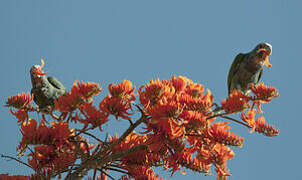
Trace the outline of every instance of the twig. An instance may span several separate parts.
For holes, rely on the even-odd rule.
[[[213,116],[208,116],[206,119],[206,120],[211,119],[217,117],[221,117],[225,115],[228,115],[230,113],[225,112],[224,113],[212,115]]]
[[[86,161],[82,162],[80,167],[74,172],[65,178],[67,180],[67,179],[71,179],[75,180],[77,179],[81,179],[84,174],[96,166],[101,167],[103,167],[106,163],[115,161],[116,160],[125,156],[133,153],[140,150],[147,149],[147,145],[141,145],[133,147],[125,151],[111,155],[106,158],[99,159],[102,155],[102,154],[110,152],[110,151],[115,145],[119,144],[123,141],[125,140],[125,139],[135,128],[148,119],[143,110],[137,105],[135,106],[140,110],[141,114],[141,118],[139,119],[124,132],[120,137],[120,138],[115,141],[109,146],[106,147],[106,148],[87,159]]]
[[[92,137],[93,138],[102,143],[103,143],[103,141],[92,134],[84,131],[82,133]]]
[[[101,169],[97,168],[97,170],[101,171],[102,174],[100,175],[104,174],[110,178],[110,179],[115,180],[114,178],[107,173],[105,172]],[[103,180],[102,178],[101,180]]]
[[[229,117],[228,116],[224,116],[222,115],[221,117],[235,122],[245,126],[249,128],[251,128],[251,126],[240,121]]]
[[[13,157],[1,154],[0,153],[1,158],[5,158],[14,160],[32,169],[33,169],[33,167],[26,163],[21,160],[18,159]]]
[[[97,169],[95,167],[93,174],[93,180],[95,180]]]
[[[103,168],[106,169],[114,171],[119,172],[123,174],[130,174],[126,171],[123,171],[119,169],[112,168],[108,167],[109,168]]]

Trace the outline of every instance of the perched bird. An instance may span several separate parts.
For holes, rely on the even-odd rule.
[[[54,100],[58,98],[65,93],[65,88],[63,84],[55,78],[53,77],[46,77],[46,73],[44,73],[42,69],[44,65],[44,63],[43,59],[41,60],[42,64],[43,65],[35,65],[31,67],[30,72],[31,79],[32,83],[32,87],[31,92],[34,96],[34,100],[35,102],[39,107],[39,109],[44,109],[48,107],[49,106],[53,107],[54,105]]]
[[[268,67],[273,66],[269,63],[269,59],[268,59],[272,52],[272,46],[267,43],[260,43],[250,52],[245,54],[241,53],[238,54],[232,64],[228,74],[227,85],[228,83],[228,95],[235,89],[240,90],[247,95],[250,93],[251,84],[257,84],[262,76],[264,69],[264,64]],[[223,112],[223,108],[218,106],[213,110],[213,115],[219,114]]]
[[[273,66],[269,63],[269,61],[268,57],[271,55],[272,51],[272,47],[270,44],[266,43],[259,43],[251,52],[243,54],[243,53],[238,54],[232,64],[228,74],[227,85],[228,83],[228,94],[230,94],[234,89],[241,90],[244,94],[249,94],[251,90],[250,91],[251,84],[257,84],[259,81],[263,73],[265,64],[268,68],[269,67]]]

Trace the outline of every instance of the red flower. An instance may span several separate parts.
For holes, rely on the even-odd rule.
[[[13,112],[11,108],[10,111],[18,120],[17,123],[23,123],[24,121],[29,119],[27,111],[23,109],[19,109],[17,112]]]
[[[192,82],[192,81],[187,78],[183,76],[178,76],[177,78],[174,76],[173,76],[170,81],[171,81],[171,83],[175,89],[176,92],[181,92],[185,90],[187,83]]]
[[[115,85],[112,83],[108,86],[110,93],[113,97],[119,97],[126,101],[134,101],[136,95],[133,93],[135,89],[135,85],[134,88],[132,84],[129,80],[125,80],[121,83],[117,83],[119,84]]]
[[[204,92],[204,86],[200,84],[195,83],[191,83],[188,85],[187,86],[185,90],[185,93],[188,94],[194,98],[198,98],[202,96],[203,96]]]
[[[105,114],[105,113],[98,110],[92,105],[92,102],[88,103],[87,103],[81,106],[80,105],[80,109],[81,113],[85,116],[85,119],[81,120],[80,121],[85,124],[85,127],[89,126],[88,125],[88,123],[92,124],[93,127],[99,127],[101,131],[101,125],[108,121],[108,115]]]
[[[279,95],[278,91],[273,87],[269,87],[265,86],[263,82],[262,82],[258,85],[256,85],[252,84],[251,89],[252,91],[256,96],[257,101],[261,101],[263,103],[267,103],[271,101],[273,97],[278,97]]]
[[[31,96],[27,91],[27,94],[25,94],[24,92],[21,94],[19,94],[15,96],[13,96],[9,98],[8,99],[5,106],[8,107],[12,107],[20,109],[25,107],[30,104],[33,100],[33,95]]]
[[[218,143],[214,146],[213,152],[214,160],[214,161],[216,169],[217,174],[217,178],[224,176],[224,177],[229,176],[231,176],[226,168],[226,161],[232,159],[234,156],[235,155],[233,151],[228,147],[222,144]]]
[[[140,87],[138,91],[140,97],[140,101],[144,106],[146,109],[149,105],[152,106],[158,103],[159,100],[165,96],[165,97],[169,97],[173,95],[174,93],[174,88],[171,88],[169,84],[169,82],[161,81],[158,79],[154,80],[156,81],[151,80],[148,84],[145,85]],[[142,89],[145,88],[145,89],[143,92]]]
[[[128,112],[127,112],[131,107],[129,103],[125,102],[119,97],[110,97],[109,95],[103,99],[100,103],[99,106],[100,110],[106,113],[108,113],[114,115],[117,120],[119,116],[120,117],[128,120],[131,118],[127,116],[132,114]]]
[[[260,116],[256,121],[256,126],[255,131],[263,134],[267,136],[278,136],[279,134],[279,130],[277,129],[273,126],[269,124],[265,124],[265,120],[263,116]]]
[[[180,114],[181,113],[183,108],[182,105],[181,105],[175,101],[167,100],[163,100],[156,105],[152,107],[148,108],[148,112],[152,117],[154,119],[171,118],[177,118]]]
[[[35,119],[29,119],[29,121],[27,122],[23,122],[21,126],[21,130],[20,130],[22,135],[23,135],[21,142],[23,142],[23,144],[35,144],[36,138],[37,127],[37,123]]]
[[[67,170],[68,166],[72,165],[75,161],[75,155],[67,149],[58,149],[54,146],[50,145],[39,145],[41,146],[36,146],[34,150],[34,153],[29,154],[29,156],[33,157],[30,159],[29,157],[28,161],[29,165],[30,165],[35,169],[41,168],[45,169],[50,175],[52,171],[62,172],[66,170]]]
[[[208,112],[211,108],[212,107],[213,97],[210,90],[208,90],[206,95],[203,96],[203,94],[197,98],[195,98],[192,96],[187,94],[182,96],[181,96],[179,101],[180,103],[185,105],[185,110],[189,110],[196,111],[200,112],[204,114]]]
[[[181,115],[181,116],[184,120],[184,125],[185,123],[186,128],[191,129],[198,129],[203,130],[207,125],[206,115],[205,117],[202,113],[195,111],[190,111],[184,110]]]
[[[239,90],[234,90],[229,96],[227,99],[222,101],[222,103],[221,103],[224,110],[229,113],[233,113],[240,112],[249,107],[248,101],[249,103],[250,98],[244,94]]]
[[[256,110],[252,109],[249,109],[246,114],[246,116],[244,112],[242,112],[241,117],[241,118],[243,121],[248,123],[248,124],[251,128],[250,134],[251,133],[255,130],[256,126],[255,120]]]
[[[72,133],[70,129],[69,128],[69,124],[66,122],[54,122],[56,121],[51,122],[51,124],[52,136],[55,142],[60,144],[57,145],[62,145],[63,143],[64,142],[70,137]]]
[[[55,98],[54,104],[56,109],[62,112],[71,112],[78,108],[83,102],[83,99],[76,93],[75,93],[68,92],[61,96],[60,96],[58,100],[56,99]]]
[[[93,96],[94,96],[98,95],[101,91],[102,89],[99,84],[91,82],[83,83],[83,81],[77,83],[77,81],[75,81],[71,89],[71,93],[81,97],[86,100],[87,100]]]
[[[241,137],[237,135],[235,135],[232,131],[232,134],[229,130],[230,128],[231,127],[227,126],[228,122],[220,122],[216,123],[213,123],[210,127],[208,131],[208,135],[210,138],[211,139],[222,144],[236,146],[243,146],[243,142],[245,140]]]

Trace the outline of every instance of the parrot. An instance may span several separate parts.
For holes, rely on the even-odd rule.
[[[263,43],[259,43],[253,50],[247,53],[239,53],[235,58],[230,68],[227,79],[228,93],[229,95],[234,89],[241,90],[244,94],[248,95],[250,92],[251,84],[258,84],[259,81],[262,75],[264,70],[264,66],[271,67],[273,66],[269,63],[269,61],[268,57],[271,55],[272,51],[272,47],[273,46],[268,43],[264,42]]]
[[[258,44],[253,50],[247,53],[239,53],[235,58],[229,70],[227,80],[228,96],[234,89],[242,91],[247,96],[251,91],[251,84],[258,84],[262,75],[264,70],[264,66],[272,67],[268,59],[272,52],[272,46],[268,43],[264,42]],[[216,107],[213,111],[214,116],[223,112],[223,108],[216,105]]]
[[[59,98],[60,96],[65,94],[65,88],[63,84],[58,80],[54,77],[48,76],[50,77],[46,77],[47,72],[46,74],[42,69],[44,65],[44,63],[43,58],[42,61],[41,59],[42,65],[33,65],[30,70],[30,74],[31,78],[32,86],[31,92],[34,96],[34,102],[38,105],[39,109],[44,110],[50,106],[52,109],[54,106],[54,100]]]

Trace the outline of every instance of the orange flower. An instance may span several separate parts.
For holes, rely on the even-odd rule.
[[[20,109],[25,107],[29,105],[33,100],[33,95],[31,96],[27,91],[27,93],[26,95],[23,91],[22,94],[19,94],[15,96],[13,96],[9,98],[8,99],[5,106],[8,107],[12,107]]]
[[[265,124],[265,120],[263,116],[260,116],[256,121],[256,126],[255,131],[263,134],[270,137],[274,136],[278,136],[279,134],[279,130],[277,129],[273,126],[269,124]]]
[[[197,98],[195,98],[190,95],[185,95],[181,96],[179,101],[180,103],[185,105],[185,110],[188,110],[197,111],[205,114],[206,113],[211,109],[213,100],[214,99],[212,95],[210,90],[208,90],[206,95],[202,96],[200,96]]]
[[[36,146],[34,149],[34,153],[29,154],[32,158],[30,159],[29,157],[28,161],[29,165],[30,165],[35,169],[41,168],[45,169],[48,173],[49,174],[54,171],[62,172],[66,170],[67,170],[68,166],[72,165],[75,161],[75,155],[68,150],[62,149],[58,150],[55,146],[51,145],[39,145],[41,146]]]
[[[204,92],[204,86],[200,84],[192,83],[191,83],[188,85],[187,86],[185,90],[186,94],[188,94],[194,98],[198,98],[202,96],[203,96]]]
[[[248,104],[249,100],[250,100],[248,96],[244,95],[240,90],[235,90],[234,89],[227,99],[222,101],[221,103],[224,110],[229,113],[233,113],[240,112],[249,107],[250,105]]]
[[[149,167],[148,167],[141,165],[130,165],[124,168],[128,170],[128,172],[129,176],[133,178],[138,180],[142,179],[155,180],[163,180],[163,177],[159,178],[159,176],[155,174],[153,170]]]
[[[180,170],[181,169],[177,166],[182,166],[197,172],[202,172],[206,174],[210,174],[210,171],[211,161],[204,161],[203,159],[195,157],[193,157],[193,153],[186,149],[182,152],[178,152],[173,155],[169,157],[168,156],[170,166],[172,165],[173,169],[171,170],[173,174],[176,170]],[[183,172],[179,171],[184,175],[185,175],[185,172]]]
[[[156,119],[169,118],[177,118],[180,114],[182,111],[183,107],[178,103],[174,101],[165,100],[158,103],[158,104],[148,109],[148,113],[152,116],[152,118]]]
[[[83,99],[76,93],[74,93],[68,92],[61,96],[60,96],[58,100],[56,98],[54,102],[55,106],[56,109],[62,112],[71,112],[78,108],[83,102]]]
[[[185,123],[186,128],[191,129],[204,129],[207,125],[206,115],[205,117],[202,113],[195,111],[190,111],[184,110],[181,115],[181,116],[184,120],[184,125]]]
[[[92,102],[88,103],[87,103],[81,106],[80,105],[80,110],[83,115],[84,115],[86,119],[80,121],[83,123],[85,123],[85,127],[89,126],[88,125],[88,123],[92,124],[93,127],[99,127],[101,131],[101,125],[108,121],[108,115],[105,115],[105,113],[98,110],[92,105]]]
[[[149,105],[151,106],[155,105],[162,97],[169,97],[174,94],[174,88],[171,88],[169,84],[169,82],[161,81],[158,79],[154,80],[156,81],[151,80],[148,84],[141,86],[138,91],[140,98],[139,96],[140,101],[144,106],[146,109]],[[143,92],[142,89],[145,88],[145,89]]]
[[[11,108],[10,111],[18,120],[17,123],[23,123],[24,121],[29,119],[27,111],[23,109],[19,109],[17,112],[13,112]]]
[[[251,133],[255,130],[256,126],[255,120],[256,110],[254,109],[249,109],[246,114],[246,116],[244,112],[241,113],[241,118],[243,121],[248,123],[251,128],[250,134]]]
[[[121,83],[117,83],[119,84],[115,85],[112,83],[110,84],[108,88],[110,92],[110,94],[114,97],[119,97],[126,101],[134,101],[136,95],[133,93],[135,89],[135,85],[134,88],[130,80],[125,80]]]
[[[117,120],[119,116],[120,117],[128,120],[131,118],[126,115],[131,115],[131,113],[127,112],[131,107],[128,102],[124,102],[122,101],[124,100],[119,97],[110,97],[109,95],[103,99],[100,103],[99,106],[100,110],[106,113],[108,113],[114,115]]]
[[[213,123],[210,127],[208,131],[208,135],[210,138],[211,139],[222,144],[242,147],[244,139],[241,137],[237,135],[236,136],[233,132],[227,131],[231,128],[230,127],[226,125],[230,123],[227,122],[220,122],[216,123]]]
[[[257,101],[260,101],[262,103],[267,103],[271,101],[274,97],[278,97],[279,95],[278,91],[273,87],[269,87],[265,86],[263,82],[262,82],[258,85],[256,85],[252,84],[251,89],[252,91],[256,96]]]
[[[62,145],[64,141],[65,141],[70,137],[72,133],[70,129],[69,128],[69,124],[66,122],[57,122],[53,121],[52,123],[51,121],[52,136],[54,140],[54,141],[59,143],[59,145]]]
[[[192,81],[187,78],[183,76],[178,76],[177,78],[174,76],[173,76],[170,81],[171,81],[171,83],[175,89],[176,92],[181,92],[185,90],[187,83],[192,82]]]
[[[22,135],[23,135],[21,142],[23,142],[25,144],[35,144],[36,139],[37,123],[35,119],[29,119],[29,121],[27,122],[23,122],[21,126],[21,130],[20,130]]]
[[[223,144],[218,143],[214,146],[213,153],[214,161],[216,169],[217,174],[217,178],[223,176],[231,176],[226,168],[226,162],[234,157],[235,154],[234,153],[231,149]]]
[[[93,96],[94,96],[98,95],[101,91],[102,89],[99,84],[90,82],[84,83],[83,82],[83,81],[77,83],[77,81],[74,81],[73,85],[71,89],[71,93],[81,97],[86,100],[87,100]]]

